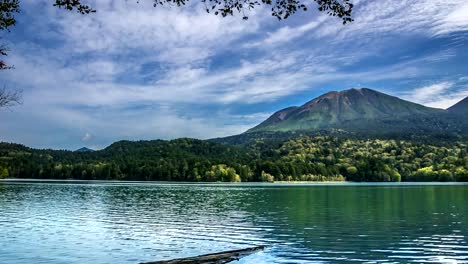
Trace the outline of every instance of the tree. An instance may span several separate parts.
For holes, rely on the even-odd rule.
[[[235,12],[241,14],[243,19],[248,19],[247,12],[261,5],[271,7],[271,15],[281,20],[286,19],[298,11],[307,11],[307,7],[305,3],[299,0],[200,0],[205,6],[206,13],[213,13],[222,17],[233,16]],[[352,0],[313,0],[318,6],[319,12],[326,12],[328,15],[341,18],[343,24],[353,21],[351,16],[353,8]],[[11,26],[15,25],[16,21],[14,15],[20,11],[20,0],[0,0],[0,30],[8,29]],[[82,0],[55,0],[54,6],[70,11],[76,11],[81,14],[89,14],[97,11]],[[164,5],[174,5],[179,7],[187,4],[190,0],[151,0],[154,7]],[[138,4],[140,0],[135,0]]]
[[[16,24],[16,20],[14,16],[14,14],[19,12],[19,0],[0,0],[0,30],[8,30],[9,32],[9,27],[10,27]],[[0,45],[0,56],[7,56],[7,47],[4,45]],[[6,65],[6,63],[2,60],[4,59],[0,59],[0,70],[8,69],[12,67]]]
[[[346,168],[346,172],[349,174],[354,175],[357,173],[357,168],[353,166],[348,167]]]
[[[273,176],[270,174],[263,171],[261,173],[261,181],[264,182],[274,182],[274,176]],[[287,180],[290,181],[290,179]]]
[[[21,97],[21,91],[9,91],[4,88],[0,88],[0,108],[13,106],[20,103]],[[9,1],[5,0],[2,2],[0,2],[0,30],[4,30],[9,26],[15,23],[14,19],[12,18],[11,14],[4,14],[4,10],[11,10],[10,5],[6,5]],[[7,56],[8,47],[4,45],[0,45],[0,70],[5,70],[13,68],[7,65],[5,61],[1,58]]]
[[[2,168],[4,167],[0,166],[0,179],[7,178],[9,176],[9,172],[7,168]]]
[[[0,56],[7,56],[7,54],[8,48],[4,45],[0,45]],[[4,59],[0,59],[0,70],[2,70],[11,69],[12,67],[7,65],[3,60]]]
[[[217,165],[213,165],[210,170],[206,172],[205,176],[207,181],[214,181],[233,182],[241,182],[241,178],[240,177],[236,172],[234,168],[226,166],[225,164],[219,164]]]
[[[17,104],[21,104],[21,91],[18,90],[14,91],[10,91],[5,88],[0,88],[0,108],[13,106]]]
[[[9,91],[5,89],[7,88],[0,88],[0,108],[12,106],[16,104],[20,104],[21,100],[21,91],[17,90],[18,91]],[[7,65],[3,60],[2,57],[7,56],[7,54],[8,48],[4,45],[0,45],[0,70],[5,70],[10,69],[13,67]],[[0,22],[0,29],[3,29],[3,24],[8,25],[8,19],[4,19],[7,22]],[[0,18],[3,19],[3,15],[3,13],[0,13]]]

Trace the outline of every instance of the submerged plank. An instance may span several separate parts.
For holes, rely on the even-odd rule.
[[[196,264],[194,263],[201,264],[222,264],[231,262],[247,256],[254,253],[264,250],[266,246],[258,246],[256,247],[248,248],[237,250],[227,251],[216,253],[197,256],[193,257],[174,259],[173,260],[159,261],[140,263],[141,264]]]

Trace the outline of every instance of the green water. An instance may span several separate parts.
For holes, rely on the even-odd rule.
[[[195,255],[259,245],[270,245],[266,251],[247,257],[237,263],[405,263],[409,262],[428,263],[468,263],[468,204],[468,185],[456,184],[445,185],[369,184],[296,185],[278,184],[201,185],[150,183],[94,183],[0,182],[0,263],[134,263]]]

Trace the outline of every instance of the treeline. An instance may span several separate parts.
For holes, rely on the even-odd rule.
[[[21,145],[4,143],[0,143],[0,168],[7,168],[9,177],[22,178],[55,179],[108,180],[142,180],[165,181],[238,181],[242,180],[247,181],[252,180],[252,173],[247,165],[243,165],[249,163],[253,157],[251,153],[240,147],[228,146],[195,139],[179,139],[170,141],[157,140],[153,141],[140,141],[136,142],[124,141],[116,142],[104,150],[92,152],[81,152],[46,150],[34,150]],[[234,170],[235,176],[231,175]]]
[[[416,141],[383,139],[365,139],[328,136],[298,136],[276,139],[272,137],[251,139],[248,144],[237,146],[193,139],[180,139],[169,141],[121,141],[113,144],[104,150],[92,152],[80,152],[49,150],[35,150],[18,144],[0,143],[0,177],[51,179],[114,180],[192,181],[224,182],[267,181],[419,181],[468,181],[468,167],[467,142],[451,140],[436,145]]]
[[[268,152],[268,157],[265,157],[264,170],[267,171],[279,180],[302,180],[309,175],[344,176],[348,181],[369,182],[394,181],[468,181],[468,169],[467,142],[453,142],[435,146],[427,144],[396,140],[364,139],[351,139],[323,136],[312,137],[304,136],[285,141],[279,147]],[[262,143],[258,141],[257,145]]]

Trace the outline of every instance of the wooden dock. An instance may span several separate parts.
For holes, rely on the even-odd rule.
[[[242,258],[257,252],[264,250],[267,246],[259,246],[237,250],[227,251],[216,253],[197,256],[193,257],[183,258],[176,259],[163,261],[145,262],[139,264],[222,264],[227,263],[238,260]]]

